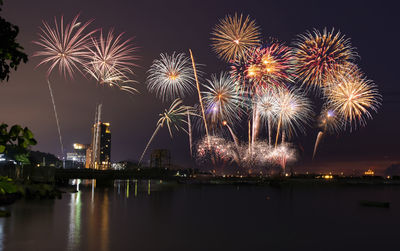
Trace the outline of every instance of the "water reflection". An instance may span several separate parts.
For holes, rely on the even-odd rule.
[[[91,202],[93,206],[94,203],[94,190],[96,186],[96,181],[97,180],[93,179],[91,181]]]
[[[79,191],[71,195],[69,207],[70,207],[69,227],[68,238],[68,250],[75,250],[80,246],[81,228],[81,210],[82,206],[81,199],[81,194]]]
[[[129,198],[129,180],[127,180],[126,183],[126,198]]]
[[[68,225],[69,225],[68,234],[68,245],[67,243],[68,250],[77,250],[82,249],[82,239],[88,236],[89,240],[87,243],[89,244],[89,250],[109,250],[109,212],[110,208],[109,197],[109,188],[96,188],[96,180],[92,179],[93,180],[73,180],[71,185],[76,185],[77,193],[70,194],[69,211],[70,215]],[[83,232],[80,226],[85,226],[85,230]]]
[[[103,200],[101,206],[100,205],[101,211],[101,226],[100,231],[101,231],[100,235],[101,239],[101,250],[105,250],[104,251],[108,250],[109,242],[109,202],[108,191],[103,192]]]
[[[333,250],[343,250],[343,241],[350,236],[354,236],[346,249],[361,250],[396,250],[379,246],[389,242],[394,245],[398,235],[398,226],[400,222],[400,187],[387,188],[329,187],[316,187],[279,188],[256,186],[225,186],[183,185],[175,183],[150,180],[126,180],[116,181],[114,186],[105,188],[95,184],[95,180],[83,180],[74,182],[73,187],[80,190],[76,193],[66,193],[61,200],[48,201],[44,200],[19,201],[10,207],[13,215],[9,218],[0,219],[0,251],[27,250],[134,250],[218,250],[225,249],[233,251],[240,250],[321,250],[321,246],[329,242]],[[357,201],[361,198],[392,201],[392,205],[386,210],[359,207]],[[333,236],[337,241],[331,242]]]
[[[133,181],[135,182],[135,197],[137,197],[137,186],[138,180]]]
[[[129,199],[131,191],[131,182],[133,182],[134,190],[134,197],[138,196],[139,187],[140,188],[142,193],[146,193],[147,195],[151,195],[152,183],[153,182],[155,182],[151,180],[143,181],[139,181],[135,179],[135,180],[115,181],[116,182],[115,187],[117,189],[117,193],[119,196],[120,192],[122,186],[122,189],[125,189],[125,199]],[[161,180],[157,183],[162,184]]]
[[[4,219],[0,219],[0,251],[3,251],[4,246],[3,241],[4,243]]]

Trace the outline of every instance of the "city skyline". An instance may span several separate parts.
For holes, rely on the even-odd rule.
[[[137,63],[141,66],[135,68],[137,84],[140,93],[132,96],[109,88],[102,88],[95,85],[93,81],[78,76],[73,80],[65,79],[54,74],[51,77],[59,111],[62,131],[66,146],[72,146],[73,142],[90,142],[90,133],[86,128],[93,123],[93,113],[97,102],[104,102],[104,118],[113,125],[113,161],[128,160],[137,160],[150,135],[158,113],[169,105],[158,101],[155,96],[147,91],[145,82],[146,72],[154,58],[163,52],[171,53],[174,51],[188,53],[188,48],[192,49],[197,61],[206,65],[204,70],[208,79],[212,73],[218,73],[222,70],[227,70],[227,66],[216,57],[210,46],[210,33],[214,24],[226,15],[237,12],[251,15],[262,28],[263,35],[275,37],[289,44],[298,33],[315,28],[334,27],[349,37],[361,56],[360,65],[369,78],[376,82],[384,98],[379,112],[368,122],[368,126],[351,133],[345,132],[338,137],[334,135],[326,137],[320,148],[316,161],[337,160],[350,162],[360,160],[367,152],[371,161],[388,160],[399,160],[398,153],[400,135],[395,126],[398,118],[392,115],[399,109],[399,88],[395,83],[395,56],[390,56],[386,53],[379,54],[369,48],[384,48],[383,34],[389,34],[395,22],[391,22],[392,14],[377,20],[368,20],[366,14],[357,12],[357,4],[349,3],[346,9],[328,9],[324,15],[318,14],[327,7],[323,3],[313,2],[309,11],[298,5],[301,11],[289,10],[283,13],[284,4],[273,3],[270,7],[285,16],[265,18],[262,12],[238,2],[228,9],[216,3],[215,10],[210,12],[205,24],[200,25],[198,11],[191,17],[187,12],[176,12],[177,16],[173,18],[167,18],[163,27],[151,20],[143,26],[139,25],[140,11],[151,7],[145,4],[130,6],[138,16],[133,15],[132,22],[127,22],[130,18],[129,12],[119,9],[120,17],[112,16],[113,11],[109,11],[97,13],[90,8],[90,4],[71,4],[67,6],[40,3],[32,5],[30,9],[39,8],[43,4],[48,10],[40,15],[33,12],[21,14],[17,3],[5,2],[3,16],[20,27],[20,34],[18,39],[30,57],[28,64],[20,66],[17,72],[11,74],[10,82],[2,83],[0,97],[8,104],[13,104],[13,108],[7,107],[0,108],[4,122],[21,124],[32,129],[40,143],[34,149],[59,155],[56,127],[44,76],[45,68],[34,68],[39,60],[32,57],[33,51],[37,49],[31,42],[35,37],[42,20],[52,21],[53,16],[64,14],[65,20],[70,20],[79,12],[83,21],[94,17],[93,27],[115,28],[117,32],[125,32],[126,37],[135,37],[134,44],[140,47],[138,54],[142,57]],[[159,136],[153,143],[152,148],[170,148],[175,162],[183,164],[191,163],[187,146],[187,136],[182,133],[175,135],[173,143],[166,132],[161,132]],[[306,136],[300,137],[296,143],[304,150],[300,165],[310,163],[313,143],[317,133],[315,129],[309,129]],[[390,4],[373,9],[375,13],[391,12]],[[17,95],[22,97],[23,102],[15,104],[10,100]],[[163,16],[162,6],[156,6],[154,11]],[[194,7],[190,4],[182,4],[188,12]],[[187,99],[188,103],[195,103],[195,94]],[[182,19],[188,20],[185,25],[178,22]],[[295,25],[294,18],[299,18],[301,22]],[[314,16],[306,15],[306,12],[314,12]],[[178,1],[171,5],[183,6]],[[176,35],[184,33],[183,40]],[[155,31],[149,32],[150,27],[155,27]],[[111,18],[112,22],[107,22],[105,17]],[[15,113],[6,111],[15,108]],[[365,6],[365,11],[373,11]],[[270,20],[275,25],[267,25]],[[246,135],[238,135],[244,139]],[[383,67],[381,61],[386,63]]]

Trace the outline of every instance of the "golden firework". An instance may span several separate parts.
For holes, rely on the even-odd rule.
[[[212,46],[214,50],[221,59],[228,61],[244,58],[247,50],[252,47],[260,45],[260,38],[261,36],[259,27],[258,27],[253,19],[252,21],[248,15],[245,19],[242,14],[238,15],[236,14],[233,16],[228,15],[223,19],[214,27],[211,38],[212,42]]]
[[[327,101],[327,105],[337,112],[342,115],[345,121],[345,126],[349,124],[350,128],[358,126],[357,124],[365,126],[366,120],[372,118],[371,111],[376,111],[380,104],[381,96],[378,91],[376,85],[370,80],[368,80],[356,65],[351,65],[346,69],[342,70],[331,75],[327,78],[325,87],[324,88],[324,94]]]

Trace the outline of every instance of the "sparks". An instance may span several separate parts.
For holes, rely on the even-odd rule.
[[[149,91],[156,93],[156,96],[164,101],[176,98],[183,98],[187,95],[193,92],[194,86],[194,73],[189,58],[183,53],[176,54],[175,52],[171,55],[161,53],[160,59],[154,60],[152,65],[148,71],[149,75],[147,79],[147,86]]]
[[[220,20],[218,24],[214,27],[211,38],[212,44],[213,49],[222,60],[229,61],[244,58],[247,50],[254,46],[259,45],[261,36],[259,28],[256,24],[254,20],[250,20],[250,18],[248,15],[245,19],[242,14],[240,16],[236,14],[233,16],[227,15],[224,19]]]

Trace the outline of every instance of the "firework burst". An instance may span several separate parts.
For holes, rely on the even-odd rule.
[[[78,22],[79,14],[73,18],[71,23],[64,25],[64,19],[62,15],[59,25],[56,18],[54,20],[54,27],[53,27],[43,20],[43,27],[40,27],[39,40],[33,42],[41,47],[41,49],[32,55],[35,56],[43,57],[38,66],[45,64],[50,64],[46,75],[49,76],[53,69],[58,65],[59,71],[65,78],[67,74],[72,78],[75,70],[81,71],[82,65],[85,65],[85,60],[89,53],[87,49],[90,43],[90,36],[97,31],[92,31],[88,33],[84,33],[86,28],[92,21],[89,21],[83,24]]]
[[[238,162],[239,160],[238,154],[235,145],[230,142],[219,136],[214,135],[208,137],[210,138],[205,137],[200,140],[196,145],[196,152],[197,162],[203,164],[208,164],[212,163],[213,166],[219,165],[223,166],[231,163],[234,161]]]
[[[278,117],[276,115],[278,111],[277,93],[275,88],[270,90],[263,90],[257,97],[257,104],[258,114],[260,115],[261,121],[267,125],[268,135],[268,141],[271,145],[272,141],[272,124],[276,122],[277,121],[273,121]]]
[[[240,116],[243,112],[242,103],[243,100],[240,95],[238,95],[236,88],[236,83],[230,78],[229,73],[221,72],[218,78],[215,74],[211,76],[211,80],[207,80],[208,84],[203,86],[207,89],[203,94],[206,113],[210,119],[212,124],[217,124],[221,125],[222,121],[226,121],[230,124],[233,124],[239,120],[240,120]]]
[[[186,106],[182,104],[182,100],[176,98],[172,103],[169,109],[165,109],[164,113],[159,114],[160,117],[157,123],[157,126],[146,146],[139,160],[139,166],[148,148],[155,136],[161,128],[165,125],[167,126],[171,138],[173,137],[172,132],[173,127],[177,130],[181,129],[186,132],[186,130],[180,125],[186,123],[186,115],[190,114],[194,115],[192,107]]]
[[[148,71],[149,75],[147,79],[148,89],[151,92],[155,92],[157,97],[161,98],[164,101],[176,98],[183,98],[194,90],[194,83],[195,79],[193,69],[189,58],[183,53],[176,54],[175,51],[171,56],[167,54],[160,54],[160,59],[153,60],[153,63]]]
[[[346,37],[339,32],[335,32],[333,28],[330,32],[325,28],[322,33],[317,30],[300,35],[294,43],[295,47],[294,52],[294,63],[296,67],[295,73],[299,80],[305,85],[312,89],[323,87],[325,77],[329,74],[331,74],[351,62],[357,55],[350,43],[350,39]]]
[[[289,146],[288,144],[280,144],[279,146],[272,149],[267,156],[270,162],[280,165],[284,174],[286,173],[286,167],[288,163],[296,161],[296,152],[294,148]]]
[[[258,105],[257,107],[261,118],[266,121],[276,115],[277,109],[277,94],[276,90],[266,90],[261,93],[261,94],[257,96],[257,101]]]
[[[275,144],[276,146],[279,135],[280,129],[281,127],[283,131],[289,133],[289,135],[296,134],[296,131],[301,130],[299,131],[304,132],[304,124],[307,124],[311,118],[312,113],[312,109],[310,101],[302,94],[294,89],[287,89],[281,88],[277,91],[276,98],[276,121],[278,121],[276,140]]]
[[[263,89],[269,89],[277,87],[285,86],[285,84],[293,82],[294,78],[292,62],[293,61],[292,50],[283,44],[278,42],[271,41],[263,45],[250,49],[246,55],[246,58],[242,60],[238,60],[233,63],[231,67],[231,73],[233,78],[242,85],[241,87],[244,93],[256,93]]]
[[[136,83],[135,81],[130,79],[127,75],[127,74],[121,71],[112,69],[103,72],[99,69],[97,65],[92,65],[91,67],[86,70],[88,74],[94,78],[98,83],[100,85],[107,85],[111,87],[115,87],[123,91],[130,92],[128,93],[134,94],[138,92],[136,88],[132,87],[132,84]]]
[[[238,59],[244,58],[248,49],[254,46],[258,46],[260,42],[260,31],[254,20],[250,20],[250,18],[248,15],[245,19],[242,14],[240,16],[236,14],[233,16],[227,15],[224,19],[220,20],[218,24],[214,27],[211,38],[212,44],[213,49],[221,59],[228,61],[232,61]]]
[[[242,156],[241,160],[241,164],[251,173],[252,172],[257,170],[255,169],[265,168],[270,162],[269,155],[270,153],[273,149],[270,145],[265,142],[255,141],[257,142],[252,143],[253,149],[249,152],[250,145],[243,145],[241,149],[240,156]]]
[[[88,57],[88,61],[85,66],[86,72],[96,80],[100,85],[105,84],[118,87],[118,88],[132,93],[136,91],[136,89],[127,84],[135,82],[130,80],[128,76],[133,74],[132,67],[137,65],[133,61],[137,59],[137,58],[134,54],[137,48],[130,43],[132,39],[122,40],[123,32],[116,37],[111,29],[105,38],[102,31],[100,31],[100,35],[98,39],[92,37],[92,47],[88,48],[90,53]]]
[[[43,27],[40,27],[39,40],[33,42],[41,47],[41,50],[37,51],[33,56],[44,57],[37,66],[44,64],[49,64],[49,67],[47,71],[47,82],[50,94],[56,121],[60,144],[62,157],[64,154],[64,150],[59,119],[58,116],[54,97],[49,78],[50,74],[54,68],[58,65],[60,74],[66,77],[67,73],[72,79],[75,70],[81,71],[82,66],[85,64],[85,58],[88,54],[87,48],[89,45],[90,40],[89,38],[95,31],[84,33],[85,29],[91,22],[90,20],[82,25],[78,20],[79,14],[72,21],[72,22],[64,26],[64,20],[62,15],[59,26],[56,17],[54,20],[54,27],[53,27],[43,20]]]
[[[376,86],[372,81],[367,79],[359,69],[357,66],[353,65],[338,73],[332,75],[327,78],[326,86],[324,88],[324,94],[328,106],[332,108],[338,114],[343,117],[345,125],[349,126],[351,130],[359,125],[366,126],[366,119],[372,119],[371,111],[377,112],[377,110],[380,105],[381,96],[378,91]]]

